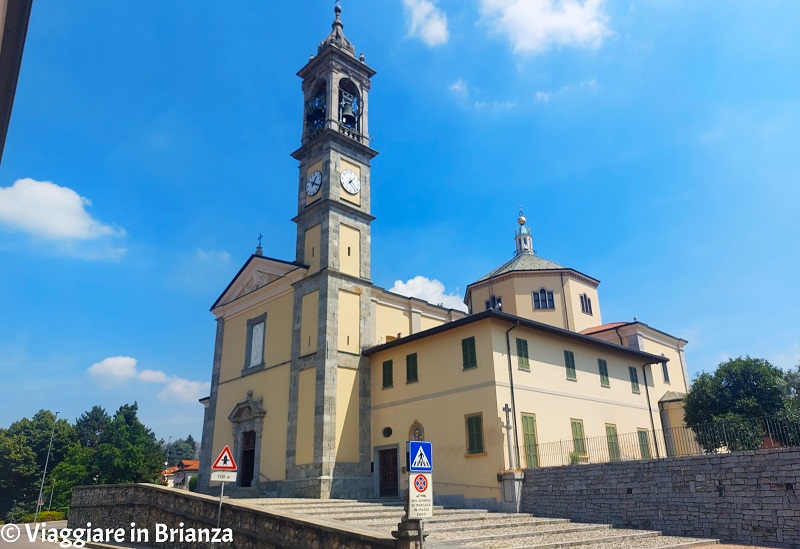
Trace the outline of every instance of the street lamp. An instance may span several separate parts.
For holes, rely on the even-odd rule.
[[[172,436],[169,436],[168,440],[167,453],[167,466],[168,466],[170,454],[170,447]]]
[[[34,523],[37,521],[39,513],[43,504],[42,496],[43,490],[47,469],[49,463],[49,459],[52,447],[53,438],[58,414],[61,413],[57,411],[55,414],[47,455],[40,487],[39,496],[38,495],[36,510],[34,518]]]

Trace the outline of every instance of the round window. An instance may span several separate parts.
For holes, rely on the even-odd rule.
[[[386,438],[392,437],[391,436],[393,432],[391,428],[389,427],[387,427],[382,430],[382,431],[383,436]]]

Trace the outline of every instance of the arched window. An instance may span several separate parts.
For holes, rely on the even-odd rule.
[[[327,112],[326,97],[326,84],[324,80],[321,80],[315,84],[314,91],[307,100],[305,105],[306,111],[306,123],[309,135],[313,135],[324,127]]]
[[[538,292],[533,292],[533,305],[534,309],[554,309],[554,299],[553,292],[549,291],[542,287]]]
[[[339,122],[346,127],[356,131],[360,131],[360,120],[362,108],[358,90],[353,82],[348,79],[342,79],[339,84]]]

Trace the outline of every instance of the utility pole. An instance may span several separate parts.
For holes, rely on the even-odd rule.
[[[43,505],[42,494],[43,496],[43,490],[47,469],[49,463],[49,459],[52,447],[53,438],[58,415],[60,412],[57,411],[54,418],[48,450],[46,461],[43,472],[37,504],[34,519],[34,523],[37,521],[39,513]]]

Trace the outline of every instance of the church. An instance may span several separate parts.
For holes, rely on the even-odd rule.
[[[258,247],[210,309],[217,320],[210,395],[200,401],[205,407],[200,460],[199,489],[209,489],[211,463],[225,445],[229,445],[238,464],[237,495],[324,498],[397,497],[406,485],[406,440],[431,440],[434,450],[433,493],[467,502],[489,502],[503,499],[499,472],[552,464],[541,449],[560,440],[566,463],[654,457],[660,452],[655,433],[684,424],[680,401],[689,386],[683,348],[687,342],[637,321],[602,323],[598,279],[538,256],[522,211],[512,234],[517,250],[513,259],[465,287],[466,313],[386,291],[371,282],[371,163],[378,153],[369,144],[369,93],[373,71],[345,36],[338,4],[332,30],[298,74],[302,80],[303,123],[300,147],[291,155],[298,162],[296,258],[269,258]],[[637,432],[636,456],[621,456],[617,436]],[[585,443],[596,436],[609,442],[599,448]]]

